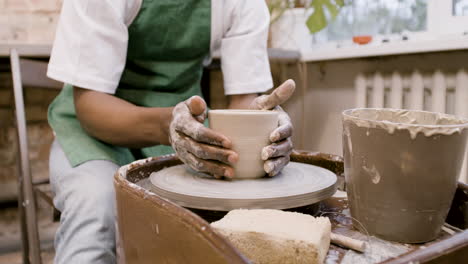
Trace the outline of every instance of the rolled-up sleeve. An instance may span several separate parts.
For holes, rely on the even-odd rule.
[[[256,93],[264,92],[273,87],[273,85],[267,51],[267,43],[269,23],[269,14],[268,9],[264,0],[239,0],[232,6],[228,16],[224,21],[226,30],[222,38],[220,50],[221,54],[221,64],[224,80],[225,95]]]
[[[50,60],[48,68],[48,77],[66,83],[76,86],[112,94],[115,93],[125,65],[127,51],[128,31],[125,21],[126,4],[124,0],[65,0],[63,5]]]

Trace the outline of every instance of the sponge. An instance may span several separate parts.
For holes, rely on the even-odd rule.
[[[331,224],[328,218],[322,217],[315,217],[299,213],[276,210],[265,209],[245,210],[232,210],[222,219],[216,222],[211,223],[211,226],[219,233],[224,236],[243,254],[253,262],[257,264],[294,263],[323,263],[328,251],[330,243]]]

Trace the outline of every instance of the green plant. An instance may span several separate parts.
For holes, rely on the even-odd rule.
[[[311,14],[306,21],[306,25],[311,33],[316,33],[320,31],[326,27],[328,23],[334,20],[339,13],[340,9],[345,5],[345,0],[318,0],[302,1],[298,0],[294,1],[286,0],[268,0],[268,6],[270,11],[272,24],[278,20],[284,13],[287,10],[294,7],[298,7],[305,6],[307,10],[308,8],[312,8],[313,10]],[[327,10],[329,15],[327,17],[326,10]]]

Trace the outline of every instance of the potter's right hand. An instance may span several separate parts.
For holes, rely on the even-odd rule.
[[[196,171],[207,173],[217,178],[223,177],[232,178],[234,175],[234,169],[228,165],[237,162],[239,156],[234,151],[230,150],[232,143],[227,137],[203,125],[206,118],[207,109],[206,104],[202,98],[198,96],[193,96],[187,100],[176,105],[173,111],[173,115],[169,130],[169,134],[171,144],[178,156],[183,162]]]

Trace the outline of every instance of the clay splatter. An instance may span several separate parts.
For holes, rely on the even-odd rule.
[[[369,169],[369,168],[365,166],[361,167],[370,175],[371,179],[371,180],[374,184],[378,184],[379,183],[381,178],[380,174],[374,165]]]
[[[460,134],[464,129],[468,129],[468,119],[465,119],[446,114],[421,111],[416,111],[393,109],[355,109],[346,111],[343,115],[343,121],[353,121],[358,127],[373,128],[382,128],[392,135],[397,130],[407,130],[410,134],[411,138],[414,139],[420,133],[427,137],[430,137],[436,135],[450,135],[456,133]]]
[[[352,145],[351,138],[350,134],[349,127],[346,126],[344,129],[344,134],[347,142],[348,148],[350,154],[351,156],[353,152],[352,149]]]
[[[369,249],[363,254],[348,250],[341,262],[343,264],[360,263],[364,264],[371,263],[377,263],[388,259],[394,257],[398,256],[409,251],[410,249],[409,247],[394,243],[385,241],[381,239],[374,237],[369,237]]]
[[[335,264],[339,262],[339,255],[340,255],[338,251],[333,249],[330,249],[328,252],[328,254],[325,261],[325,264]]]

